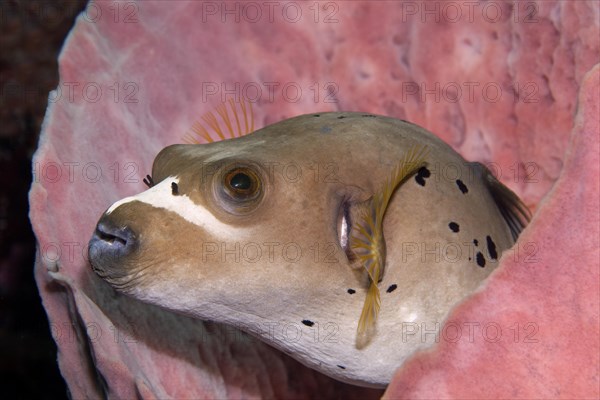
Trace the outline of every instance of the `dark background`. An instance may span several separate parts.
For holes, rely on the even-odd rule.
[[[50,335],[49,324],[32,274],[35,254],[35,240],[28,217],[28,193],[31,180],[31,158],[37,146],[41,124],[47,104],[48,92],[58,85],[58,71],[57,58],[65,38],[73,25],[76,17],[85,7],[86,0],[0,0],[0,399],[67,399],[67,389],[58,369],[55,344]]]

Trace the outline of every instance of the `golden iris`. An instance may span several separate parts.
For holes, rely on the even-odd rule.
[[[248,168],[240,167],[227,172],[224,177],[224,187],[227,194],[232,198],[236,200],[250,200],[255,198],[260,192],[261,187],[259,179],[255,172]]]

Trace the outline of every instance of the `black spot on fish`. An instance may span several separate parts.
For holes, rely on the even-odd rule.
[[[458,187],[464,195],[465,194],[468,192],[468,189],[466,185],[459,179],[458,180],[457,178],[456,183]]]
[[[312,116],[314,117],[320,117],[320,114],[316,114],[314,115]]]
[[[374,115],[366,114],[360,115],[363,117],[369,117],[373,118],[377,116]]]
[[[337,365],[337,367],[339,367],[341,369],[345,370],[346,368],[346,367],[341,365]]]
[[[479,240],[475,239],[474,238],[473,243],[475,246],[478,246],[478,241]]]
[[[152,177],[150,175],[146,175],[146,178],[143,179],[144,184],[145,184],[150,188],[154,186],[154,182]]]
[[[176,182],[172,182],[171,187],[172,191],[172,195],[176,196],[179,195],[178,188],[178,186]]]
[[[470,261],[473,259],[470,257],[467,259]]]
[[[302,323],[307,326],[312,327],[314,324],[315,323],[309,320],[302,320]]]
[[[343,119],[347,117],[345,116],[341,115],[343,116],[338,116],[337,119]]]
[[[496,260],[498,255],[497,253],[496,246],[491,237],[490,236],[486,236],[487,245],[489,254],[492,259]]]
[[[389,286],[386,291],[388,293],[390,293],[397,289],[397,284],[393,284]]]
[[[430,177],[431,175],[430,171],[425,167],[421,167],[417,172],[417,174],[415,177],[416,182],[421,186],[425,186],[425,179]]]
[[[355,290],[350,288],[350,289],[347,290],[347,293],[352,294],[356,293],[356,292]]]
[[[476,261],[479,266],[483,268],[484,266],[485,268],[485,259],[482,253],[481,252],[477,252],[476,257]]]
[[[459,232],[459,226],[458,224],[454,222],[450,222],[449,225],[448,225],[451,230],[456,233],[457,232]]]

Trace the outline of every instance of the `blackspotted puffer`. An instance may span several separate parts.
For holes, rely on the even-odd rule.
[[[178,144],[165,147],[156,157],[148,181],[150,189],[116,202],[101,216],[88,247],[93,270],[117,290],[136,299],[200,319],[234,325],[281,350],[310,367],[339,380],[361,386],[386,387],[395,371],[414,353],[435,343],[448,312],[476,289],[497,266],[502,253],[511,247],[530,217],[528,211],[515,194],[496,180],[482,164],[466,162],[458,153],[427,130],[406,121],[364,113],[336,112],[297,116],[235,138],[201,144]],[[229,131],[251,131],[247,119],[236,116],[227,123]]]

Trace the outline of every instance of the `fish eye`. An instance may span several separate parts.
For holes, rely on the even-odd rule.
[[[214,206],[216,210],[222,210],[231,215],[238,216],[247,216],[258,210],[270,191],[270,184],[267,173],[260,165],[252,161],[240,160],[227,160],[210,167],[212,172],[208,179],[204,179],[201,183],[205,190],[209,190],[211,202]]]
[[[223,181],[223,187],[226,193],[234,200],[240,201],[253,200],[260,194],[261,188],[261,184],[257,174],[248,167],[237,167],[225,173]]]
[[[229,182],[231,187],[239,191],[245,191],[249,190],[252,186],[252,182],[250,177],[246,173],[238,172],[230,178]]]

